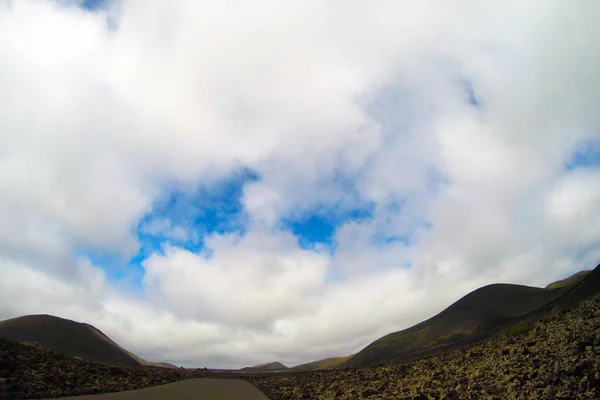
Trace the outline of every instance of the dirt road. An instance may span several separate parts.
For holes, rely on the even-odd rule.
[[[63,399],[76,400],[160,400],[166,399],[191,400],[270,400],[267,396],[262,393],[255,387],[246,381],[235,379],[191,379],[169,384],[137,390],[105,394],[70,397]]]

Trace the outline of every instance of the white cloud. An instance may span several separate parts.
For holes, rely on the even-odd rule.
[[[269,235],[258,233],[250,233],[242,237],[236,235],[212,237],[208,241],[207,246],[212,255],[209,259],[203,254],[194,254],[188,251],[167,246],[163,255],[155,253],[143,263],[145,274],[144,283],[149,292],[157,296],[157,303],[164,307],[168,307],[185,317],[219,321],[227,323],[263,327],[275,318],[287,315],[293,315],[311,306],[310,296],[320,290],[328,264],[327,256],[299,249],[292,235]]]
[[[561,243],[565,246],[574,247],[579,246],[584,248],[598,245],[600,228],[595,224],[589,221],[600,221],[600,210],[598,206],[600,199],[600,174],[598,170],[591,171],[583,170],[566,174],[552,187],[545,199],[545,213],[548,217],[548,222],[554,234],[554,240]]]
[[[506,1],[493,4],[470,1],[413,3],[383,0],[366,3],[329,1],[275,2],[231,2],[122,0],[107,11],[91,13],[53,1],[0,1],[0,254],[0,313],[5,317],[45,311],[94,323],[125,346],[150,358],[195,364],[238,366],[277,358],[290,363],[353,352],[377,336],[425,318],[479,285],[499,280],[540,285],[596,263],[600,248],[598,170],[562,168],[576,148],[600,138],[599,9],[592,1]],[[133,256],[139,247],[135,229],[165,188],[187,189],[218,181],[241,167],[253,169],[261,178],[245,185],[241,202],[251,221],[244,234],[205,236],[209,252],[195,253],[168,245],[145,260],[143,293],[136,297],[106,282],[101,271],[76,255],[81,248]],[[329,207],[337,212],[373,203],[373,218],[337,228],[335,253],[302,249],[290,233],[279,231],[280,218]],[[160,217],[141,226],[141,231],[177,242],[195,238],[189,228]],[[468,105],[465,81],[470,85],[481,106]]]
[[[190,236],[196,236],[190,234],[186,228],[180,225],[173,225],[173,222],[167,218],[160,217],[151,220],[140,226],[140,233],[153,236],[162,236],[168,239],[183,242],[190,240]]]

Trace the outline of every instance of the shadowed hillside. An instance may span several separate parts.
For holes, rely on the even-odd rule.
[[[579,273],[562,281],[556,282],[550,285],[551,286],[558,284],[563,286],[565,282],[570,282],[571,285],[561,287],[560,289],[557,289],[560,293],[551,306],[555,307],[566,308],[571,307],[588,298],[593,296],[600,291],[600,264],[596,268],[590,271],[582,271],[585,272],[589,272],[583,274]]]
[[[483,287],[468,294],[437,315],[413,327],[386,335],[372,343],[342,365],[349,366],[360,366],[396,362],[413,357],[426,355],[445,350],[454,346],[470,343],[490,337],[512,323],[529,324],[546,315],[556,307],[570,307],[598,292],[600,285],[598,281],[599,268],[587,274],[579,274],[548,286],[552,289],[547,289],[507,284],[495,284]]]
[[[520,329],[550,315],[559,310],[567,310],[575,306],[585,300],[596,295],[600,290],[600,264],[594,270],[588,271],[582,271],[571,276],[563,280],[552,283],[547,287],[556,292],[557,296],[550,302],[544,305],[538,309],[513,321],[507,326],[499,328],[498,333],[504,333],[516,329]]]
[[[130,353],[123,349],[96,328],[88,324],[76,322],[48,315],[29,315],[0,322],[0,336],[7,339],[38,343],[44,347],[68,356],[76,356],[89,360],[113,365],[132,366],[137,366],[141,364]]]
[[[178,368],[173,364],[161,362],[149,362],[121,347],[92,325],[77,322],[49,315],[28,315],[0,322],[0,336],[7,339],[34,343],[65,355],[113,365],[132,366],[144,365],[165,368]]]

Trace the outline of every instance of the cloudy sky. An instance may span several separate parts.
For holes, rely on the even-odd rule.
[[[492,282],[544,285],[579,270],[593,268],[600,260],[600,3],[595,0],[409,1],[387,0],[253,0],[124,0],[118,1],[0,0],[0,319],[35,313],[47,313],[94,324],[123,346],[141,356],[188,366],[233,368],[276,360],[289,365],[355,352],[382,335],[427,319],[473,289]]]

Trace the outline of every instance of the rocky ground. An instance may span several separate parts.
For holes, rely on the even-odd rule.
[[[94,363],[79,359],[66,356],[28,344],[21,343],[0,339],[0,399],[13,399],[46,398],[111,392],[134,389],[163,384],[201,375],[200,372],[146,367],[120,367]]]
[[[365,368],[325,371],[297,374],[254,376],[247,378],[273,400],[308,399],[531,399],[600,399],[600,294],[567,312],[561,312],[534,325],[468,348],[456,350],[440,355],[402,364]]]
[[[179,370],[144,367],[115,367],[63,356],[34,346],[0,339],[0,399],[44,398],[121,391],[157,385],[197,377],[238,377],[250,381],[273,400],[304,399],[582,399],[600,399],[600,294],[567,312],[561,312],[534,325],[465,349],[454,350],[444,354],[402,364],[328,371],[250,374],[214,373],[202,370]]]

